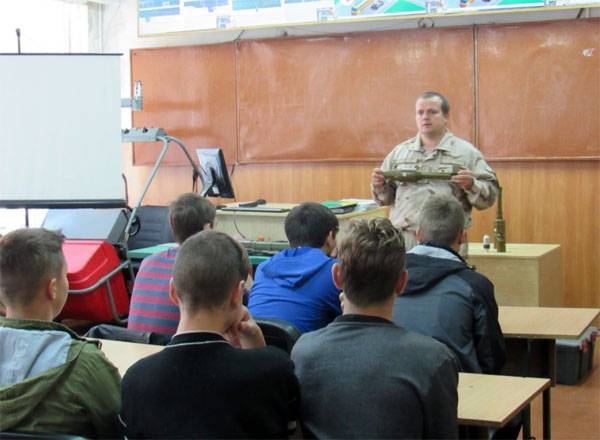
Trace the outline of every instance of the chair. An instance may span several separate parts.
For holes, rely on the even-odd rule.
[[[139,208],[136,215],[138,224],[136,233],[130,236],[128,240],[128,249],[137,249],[144,248],[166,243],[170,243],[175,241],[172,234],[168,216],[168,207],[162,206],[155,206],[147,205]]]
[[[280,348],[290,354],[295,343],[301,335],[301,332],[292,324],[283,320],[267,318],[254,318],[256,322],[261,329],[265,338],[267,345],[271,345]]]
[[[130,329],[122,327],[106,324],[102,324],[93,327],[83,336],[98,339],[104,339],[130,342],[164,346],[170,341],[171,335],[154,332]]]

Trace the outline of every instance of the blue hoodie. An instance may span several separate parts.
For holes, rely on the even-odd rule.
[[[280,252],[258,266],[249,299],[249,310],[254,317],[281,319],[287,321],[295,325],[301,333],[318,329],[325,326],[341,313],[339,298],[340,289],[334,286],[332,275],[332,267],[336,260],[326,255],[318,248],[304,247],[286,249]]]

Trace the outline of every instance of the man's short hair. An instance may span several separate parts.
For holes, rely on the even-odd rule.
[[[63,235],[57,232],[40,228],[16,229],[0,239],[0,297],[5,304],[14,305],[26,305],[34,299],[38,292],[50,278],[60,278],[65,262],[62,247],[64,240]]]
[[[324,244],[329,233],[333,232],[334,237],[336,235],[339,227],[339,223],[337,217],[332,213],[330,209],[320,204],[312,202],[305,202],[293,208],[287,216],[285,222],[285,232],[291,247],[299,247],[304,246],[317,248],[321,248]]]
[[[341,268],[341,279],[345,296],[354,304],[361,307],[383,303],[393,295],[394,289],[404,270],[405,260],[405,246],[402,234],[392,224],[388,218],[375,218],[352,221],[345,237],[339,245],[337,257]]]
[[[189,237],[202,230],[205,224],[209,223],[212,227],[216,213],[215,206],[208,200],[194,193],[184,193],[171,203],[169,209],[169,214],[170,222],[174,237],[177,242],[181,243]]]
[[[436,195],[428,198],[422,207],[419,214],[418,225],[421,235],[421,242],[433,241],[448,246],[454,244],[462,230],[465,228],[465,213],[461,205],[455,197],[451,196],[446,196]]]
[[[227,234],[214,230],[206,230],[189,237],[179,248],[173,270],[173,280],[176,291],[184,306],[192,312],[201,309],[212,309],[223,304],[227,299],[233,288],[241,281],[245,281],[249,272],[249,261],[245,249],[236,241]]]
[[[445,96],[437,92],[429,91],[423,93],[417,97],[417,101],[419,99],[425,99],[438,98],[441,102],[441,109],[445,117],[449,114],[450,108],[449,102]]]

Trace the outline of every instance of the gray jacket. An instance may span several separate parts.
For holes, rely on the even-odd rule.
[[[305,334],[298,340],[292,352],[301,389],[301,401],[300,418],[305,436],[320,438],[457,438],[457,390],[458,376],[456,360],[445,346],[430,338],[407,331],[384,319],[359,315],[342,315],[325,328]]]

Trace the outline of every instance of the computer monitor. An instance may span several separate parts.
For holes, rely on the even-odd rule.
[[[208,148],[206,149],[197,149],[196,151],[200,164],[200,169],[203,186],[201,196],[206,197],[235,198],[234,191],[229,176],[222,149],[218,148]]]

